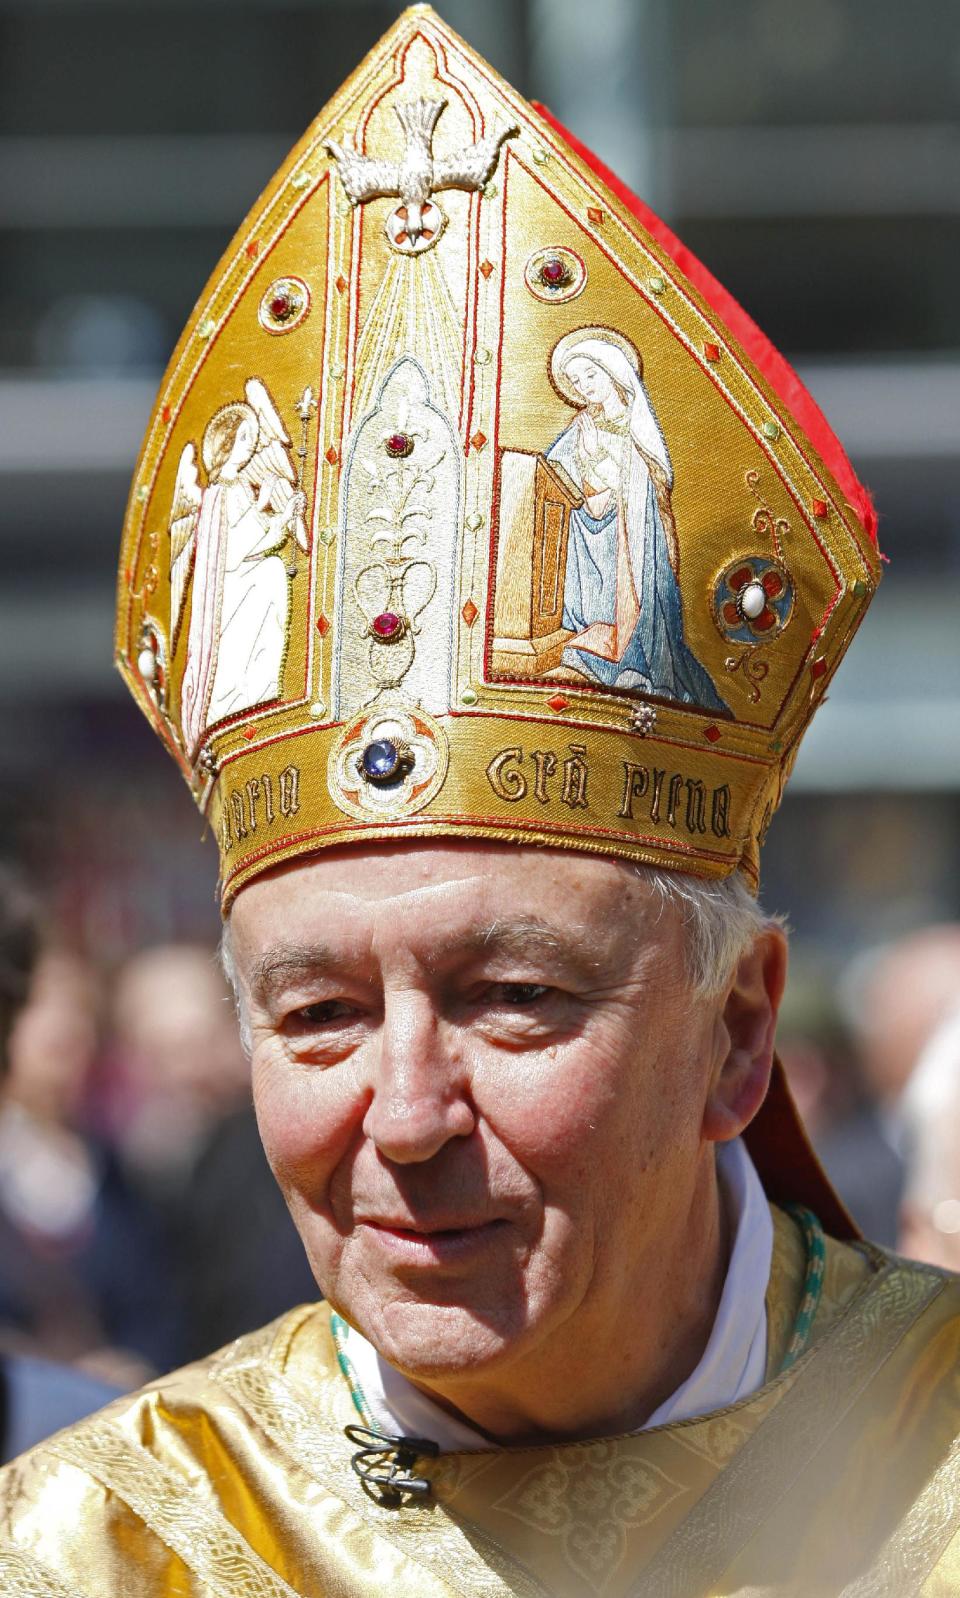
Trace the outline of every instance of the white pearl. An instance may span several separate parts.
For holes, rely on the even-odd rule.
[[[762,585],[756,581],[752,581],[745,586],[740,597],[740,608],[744,617],[750,620],[754,620],[760,616],[766,605],[766,594]]]
[[[139,654],[137,663],[139,673],[144,680],[152,682],[156,671],[156,655],[148,648],[144,648]]]

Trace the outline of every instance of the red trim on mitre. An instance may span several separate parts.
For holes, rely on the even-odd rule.
[[[868,491],[859,481],[847,455],[816,403],[790,365],[736,300],[678,238],[675,234],[543,105],[533,101],[536,110],[617,197],[632,212],[727,327],[794,418],[833,475],[874,545],[877,541],[877,515]]]

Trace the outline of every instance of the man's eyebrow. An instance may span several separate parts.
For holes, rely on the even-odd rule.
[[[439,939],[432,953],[432,963],[464,955],[501,954],[518,959],[548,958],[578,969],[594,970],[598,962],[593,952],[588,953],[585,938],[581,929],[573,926],[561,931],[552,924],[535,917],[495,921],[465,937],[457,935],[447,940]]]
[[[513,920],[497,920],[467,933],[459,932],[437,937],[430,950],[428,964],[435,967],[460,959],[488,955],[502,955],[516,959],[550,959],[568,969],[594,973],[602,962],[602,953],[589,946],[584,929],[572,925],[562,931],[537,916]],[[250,976],[250,989],[254,998],[265,999],[275,994],[291,979],[316,977],[344,967],[344,957],[324,943],[279,943],[268,950],[253,964]]]
[[[285,943],[272,947],[254,963],[250,978],[251,991],[255,997],[262,998],[278,991],[286,980],[299,976],[319,975],[330,969],[335,963],[334,953],[327,945],[313,943],[307,944]]]

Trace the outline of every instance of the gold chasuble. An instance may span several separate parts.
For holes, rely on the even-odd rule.
[[[806,1258],[796,1223],[775,1209],[775,1249],[768,1295],[768,1382],[751,1398],[699,1418],[641,1433],[561,1445],[443,1454],[416,1467],[432,1484],[426,1499],[387,1509],[367,1496],[350,1463],[354,1448],[343,1429],[359,1420],[348,1382],[338,1364],[327,1307],[308,1305],[48,1441],[0,1473],[3,1507],[0,1595],[15,1598],[397,1598],[557,1598],[777,1594],[802,1598],[960,1594],[960,1537],[957,1524],[960,1321],[960,1287],[954,1279],[871,1248],[827,1240],[823,1287],[807,1351],[779,1375],[803,1299]]]

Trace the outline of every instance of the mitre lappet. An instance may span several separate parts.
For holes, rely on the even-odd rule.
[[[128,684],[180,767],[219,842],[223,909],[254,875],[321,848],[373,839],[475,837],[587,850],[718,879],[739,869],[756,884],[759,848],[798,746],[880,577],[873,511],[842,449],[800,381],[740,308],[664,226],[543,109],[528,104],[426,6],[407,10],[313,123],[250,213],[211,277],[172,357],[147,431],[129,501],[120,567],[116,654]]]

